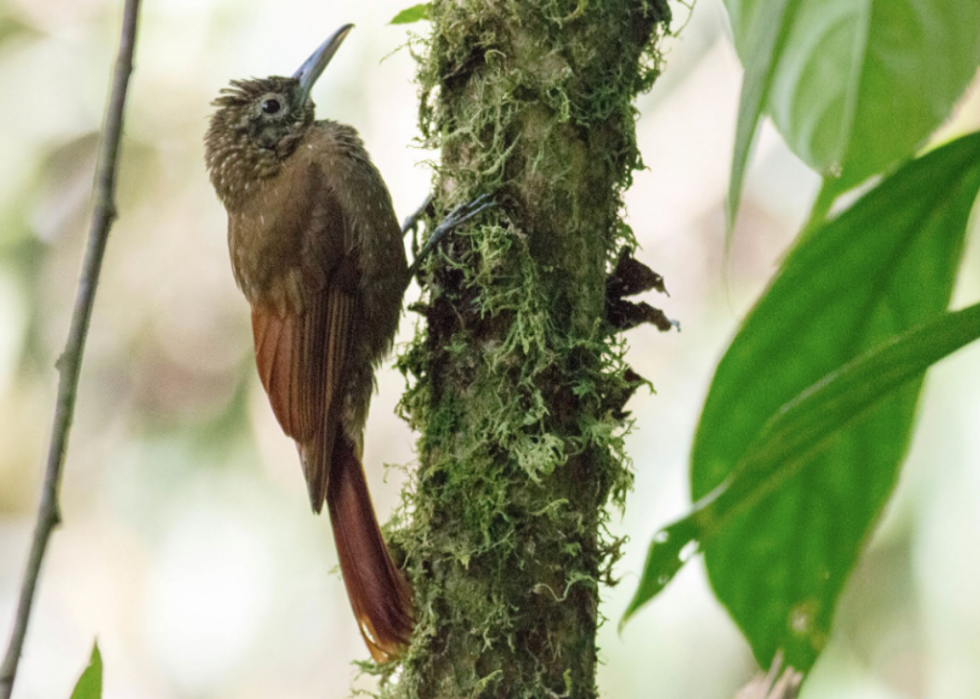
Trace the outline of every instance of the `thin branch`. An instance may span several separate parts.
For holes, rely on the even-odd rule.
[[[65,350],[56,363],[60,376],[53,428],[35,531],[20,595],[12,636],[0,672],[0,699],[9,699],[12,692],[42,562],[52,530],[60,521],[58,494],[74,407],[85,341],[90,323],[95,294],[110,227],[116,216],[114,199],[117,162],[122,131],[124,109],[135,47],[140,0],[125,0],[121,37],[103,132],[93,190],[94,207],[87,246]]]
[[[769,671],[766,675],[758,675],[747,685],[741,689],[736,699],[796,699],[803,679],[803,674],[791,666],[783,667],[783,659],[782,652],[778,652],[774,658]]]

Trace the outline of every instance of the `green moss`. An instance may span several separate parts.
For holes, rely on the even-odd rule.
[[[441,148],[442,161],[435,169],[436,207],[441,213],[481,192],[495,192],[498,204],[474,226],[457,232],[426,264],[427,289],[421,307],[425,320],[397,359],[408,385],[399,410],[420,436],[419,463],[390,536],[417,593],[418,629],[399,676],[383,686],[383,695],[405,697],[505,696],[510,697],[595,697],[595,635],[599,584],[607,584],[621,544],[606,533],[609,502],[621,508],[633,478],[624,448],[620,398],[630,392],[624,344],[604,321],[605,280],[616,251],[636,241],[619,216],[622,194],[641,161],[635,139],[633,98],[656,80],[661,62],[657,47],[667,17],[656,4],[623,0],[511,0],[507,1],[445,0],[432,3],[433,34],[420,62],[420,125],[428,146]]]

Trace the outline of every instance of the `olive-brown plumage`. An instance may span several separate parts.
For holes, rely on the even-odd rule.
[[[229,249],[236,281],[250,303],[258,372],[280,426],[297,443],[313,509],[318,513],[327,502],[348,594],[366,643],[377,661],[391,658],[408,640],[412,626],[410,591],[390,557],[377,524],[361,465],[364,426],[374,386],[374,370],[392,345],[409,276],[400,230],[387,188],[353,128],[331,121],[315,121],[309,90],[349,30],[346,25],[319,48],[295,76],[235,81],[219,95],[206,138],[206,162],[211,180],[228,214]]]

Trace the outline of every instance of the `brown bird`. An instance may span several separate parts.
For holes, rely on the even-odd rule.
[[[258,372],[280,426],[297,444],[312,506],[318,513],[327,502],[345,584],[359,627],[373,657],[379,662],[394,658],[409,640],[413,623],[410,589],[390,557],[375,516],[361,462],[364,427],[374,386],[374,371],[393,344],[409,274],[400,230],[387,188],[353,127],[330,121],[316,121],[309,92],[353,26],[345,25],[324,42],[293,76],[232,81],[218,96],[205,141],[209,177],[228,213],[229,249],[236,281],[250,303]]]

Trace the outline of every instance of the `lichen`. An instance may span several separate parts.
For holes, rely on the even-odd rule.
[[[432,5],[432,38],[419,50],[420,124],[425,144],[441,150],[442,161],[434,167],[435,208],[438,216],[481,193],[492,192],[497,206],[457,232],[424,264],[425,294],[416,309],[424,317],[396,362],[408,381],[399,411],[419,435],[419,462],[389,533],[416,593],[418,626],[400,670],[365,666],[387,677],[380,692],[389,697],[594,697],[599,587],[612,582],[610,571],[621,544],[606,532],[610,504],[621,508],[633,478],[623,441],[627,428],[620,399],[636,387],[624,358],[626,345],[604,318],[605,279],[621,248],[636,246],[631,231],[620,219],[621,198],[641,160],[635,139],[633,98],[654,82],[662,66],[658,46],[669,18],[664,4],[627,0],[439,0]]]

